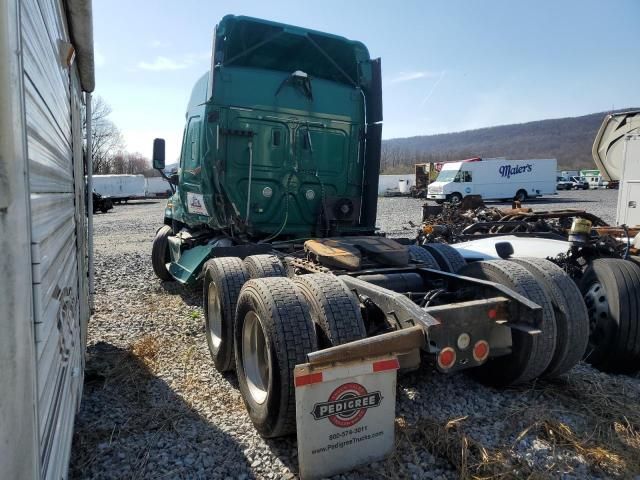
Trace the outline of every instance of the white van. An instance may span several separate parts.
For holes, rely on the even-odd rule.
[[[432,199],[439,203],[447,201],[454,203],[460,202],[463,198],[469,195],[479,195],[485,200],[496,200],[515,199],[521,201],[534,197],[556,193],[556,173],[557,163],[555,159],[508,160],[502,159],[478,159],[480,158],[442,164],[442,169],[435,182],[429,185],[427,198]]]

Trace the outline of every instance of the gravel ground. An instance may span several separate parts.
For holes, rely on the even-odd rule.
[[[75,427],[70,474],[71,478],[296,478],[297,456],[295,437],[265,441],[257,435],[245,411],[234,375],[219,375],[210,361],[204,336],[200,284],[188,289],[171,282],[160,282],[152,273],[150,257],[151,241],[161,221],[165,201],[133,203],[95,217],[96,275],[95,313],[89,326],[84,394]],[[469,477],[540,478],[632,478],[640,473],[640,403],[640,379],[603,374],[581,364],[563,379],[514,389],[498,390],[484,387],[465,375],[441,376],[428,367],[399,379],[397,409],[397,451],[388,459],[336,478],[423,478],[444,479]],[[612,222],[615,209],[615,192],[610,191],[564,192],[553,199],[536,201],[535,208],[583,207]],[[419,222],[421,200],[382,198],[379,210],[379,226],[390,233],[414,234],[408,222]]]

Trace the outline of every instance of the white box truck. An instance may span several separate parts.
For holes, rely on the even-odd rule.
[[[483,200],[500,200],[515,199],[523,202],[528,198],[532,198],[556,193],[556,173],[557,163],[556,159],[531,159],[527,160],[481,159],[477,158],[456,162],[445,163],[435,182],[429,185],[427,198],[434,200],[439,203],[446,201],[457,203],[467,196],[472,195],[480,195]]]

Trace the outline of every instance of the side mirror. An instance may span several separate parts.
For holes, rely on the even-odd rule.
[[[153,157],[152,155],[153,168],[157,170],[163,170],[165,167],[165,140],[160,138],[156,138],[153,142]]]

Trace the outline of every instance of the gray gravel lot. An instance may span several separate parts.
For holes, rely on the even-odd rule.
[[[297,460],[295,437],[266,441],[257,435],[245,411],[234,375],[219,375],[209,358],[203,327],[200,285],[188,289],[173,282],[161,282],[153,275],[150,258],[151,242],[156,229],[161,225],[164,200],[119,206],[109,213],[95,216],[96,273],[95,313],[89,327],[85,382],[81,408],[76,421],[70,476],[76,478],[296,478]],[[482,386],[463,374],[443,377],[428,367],[399,379],[397,410],[397,450],[389,459],[336,478],[459,478],[471,471],[486,477],[585,478],[632,477],[640,472],[638,444],[629,446],[630,458],[613,449],[622,440],[599,433],[615,423],[625,423],[615,415],[619,410],[639,408],[640,379],[602,374],[582,364],[565,377],[551,383],[540,383],[515,389],[497,390]],[[567,192],[535,203],[537,209],[582,207],[613,222],[616,191]],[[408,221],[419,222],[422,200],[382,198],[379,204],[379,227],[393,234],[414,235]]]

